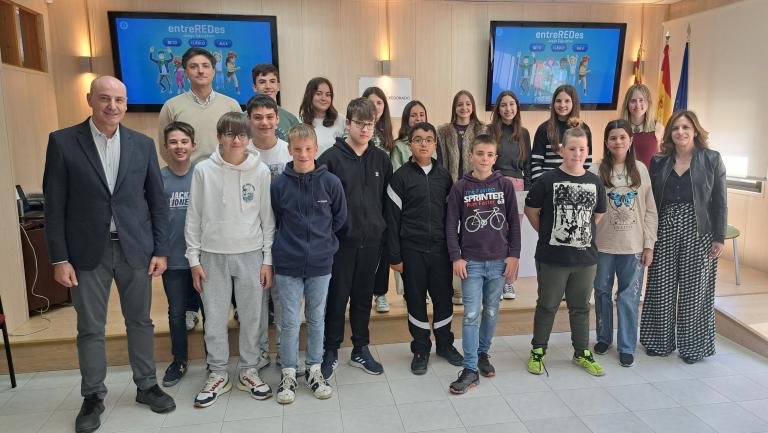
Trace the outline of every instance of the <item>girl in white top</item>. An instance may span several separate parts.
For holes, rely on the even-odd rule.
[[[594,347],[594,353],[605,354],[611,344],[613,337],[613,303],[612,289],[614,285],[614,278],[618,279],[617,300],[618,329],[617,336],[617,348],[620,365],[627,367],[633,365],[638,325],[638,311],[643,278],[644,268],[650,265],[657,236],[658,217],[647,166],[635,159],[632,126],[625,118],[608,122],[604,135],[604,158],[599,165],[593,165],[590,170],[599,176],[604,184],[608,203],[606,215],[597,224],[596,244],[598,249],[598,261],[594,285],[595,291],[595,311],[597,322],[597,343]]]
[[[317,136],[318,152],[318,156],[333,145],[338,137],[342,137],[344,133],[345,123],[343,117],[339,115],[333,104],[333,87],[331,83],[327,78],[321,77],[316,77],[308,81],[299,111],[299,116],[303,122],[314,127]]]

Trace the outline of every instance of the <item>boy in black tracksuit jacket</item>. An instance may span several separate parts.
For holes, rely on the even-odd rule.
[[[432,300],[434,313],[432,327],[435,336],[438,356],[444,357],[454,365],[461,366],[464,358],[453,346],[454,336],[451,330],[453,308],[452,299],[452,265],[448,255],[445,231],[446,200],[453,183],[450,174],[431,157],[436,147],[436,131],[430,123],[420,123],[413,126],[409,134],[409,146],[414,157],[394,173],[387,189],[387,212],[389,259],[393,269],[402,272],[408,315],[408,325],[412,338],[411,347],[414,357],[411,366],[412,373],[419,375],[426,373],[431,348],[429,319],[427,313],[426,298],[427,292]]]
[[[392,168],[388,155],[383,151],[367,144],[373,132],[375,108],[367,98],[358,98],[351,101],[347,109],[346,126],[349,132],[347,138],[337,140],[333,147],[324,152],[318,159],[318,164],[326,165],[329,171],[339,177],[344,188],[348,209],[348,220],[339,233],[339,249],[334,258],[326,308],[324,353],[322,367],[323,375],[330,380],[337,365],[338,351],[344,336],[345,310],[348,302],[353,346],[350,365],[361,368],[369,374],[383,374],[383,368],[371,355],[368,349],[369,339],[369,323],[375,275],[378,264],[381,244],[385,235],[386,225],[383,212],[386,188],[392,175]]]

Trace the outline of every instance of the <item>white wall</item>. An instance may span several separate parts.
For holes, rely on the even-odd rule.
[[[765,108],[766,95],[764,90],[765,74],[768,69],[768,58],[762,33],[768,13],[768,0],[746,0],[722,7],[691,15],[664,23],[664,28],[670,32],[670,61],[673,97],[677,90],[688,24],[691,28],[689,62],[689,108],[698,114],[703,127],[710,132],[711,145],[725,156],[744,158],[748,165],[747,174],[763,178],[768,174],[768,152],[765,148],[765,135],[762,129],[768,120],[768,112]],[[729,173],[737,174],[734,166],[729,166]]]

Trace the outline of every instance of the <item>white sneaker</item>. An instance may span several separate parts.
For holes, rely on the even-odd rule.
[[[194,311],[186,311],[185,320],[186,330],[189,331],[193,330],[196,326],[199,321],[198,313]]]
[[[269,353],[266,351],[262,351],[258,362],[256,366],[257,369],[260,370],[270,365],[271,361]]]
[[[375,304],[377,313],[385,313],[390,311],[390,307],[388,302],[385,296],[383,295],[381,296],[376,296],[375,299]]]
[[[289,404],[295,401],[295,397],[297,384],[296,375],[296,370],[292,368],[286,368],[282,370],[282,379],[277,394],[277,401],[281,404]]]
[[[321,371],[321,364],[315,364],[305,371],[305,378],[307,387],[311,390],[316,398],[321,399],[327,399],[332,396],[333,390],[324,377]]]
[[[502,301],[504,299],[515,299],[516,297],[516,293],[513,285],[511,284],[505,284],[503,290],[501,297]]]
[[[264,400],[270,398],[272,395],[272,391],[268,384],[261,380],[258,374],[258,370],[255,368],[250,368],[240,372],[237,388],[243,391],[249,392],[252,398],[259,400]]]
[[[219,397],[221,395],[230,391],[231,390],[231,386],[228,375],[225,371],[223,374],[212,372],[208,374],[208,378],[202,389],[195,398],[194,405],[196,407],[207,407],[215,403]]]

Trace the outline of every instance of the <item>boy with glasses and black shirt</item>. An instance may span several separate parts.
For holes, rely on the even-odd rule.
[[[339,177],[344,188],[348,209],[348,219],[338,234],[340,245],[334,259],[326,309],[324,354],[321,369],[325,378],[330,380],[338,363],[338,351],[344,336],[345,311],[349,301],[353,348],[350,365],[361,368],[368,373],[377,375],[383,373],[383,367],[374,359],[369,350],[369,324],[375,274],[379,259],[380,245],[385,235],[386,227],[383,210],[387,185],[392,175],[392,167],[387,153],[368,144],[374,132],[375,118],[375,106],[366,98],[352,99],[347,108],[346,127],[349,132],[346,138],[337,140],[333,147],[324,152],[318,160],[318,165],[326,165],[329,171]]]

